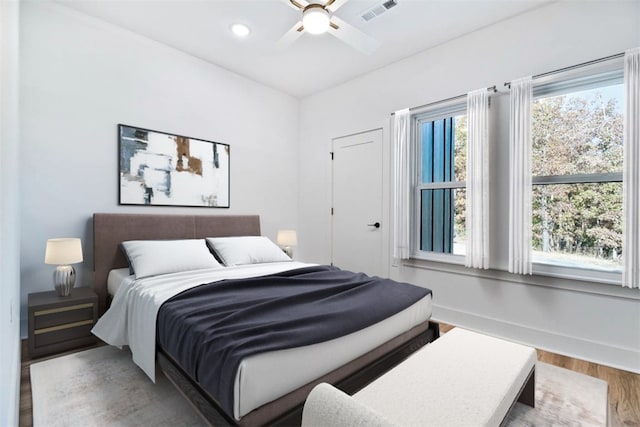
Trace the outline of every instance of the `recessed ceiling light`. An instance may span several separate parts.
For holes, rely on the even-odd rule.
[[[249,27],[243,24],[238,23],[231,25],[231,29],[234,34],[239,37],[245,37],[249,35],[251,31],[250,31]]]

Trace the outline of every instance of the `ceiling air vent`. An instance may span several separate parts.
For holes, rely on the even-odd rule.
[[[384,13],[388,10],[396,6],[397,6],[397,0],[387,0],[375,6],[361,14],[361,18],[365,21],[368,22]]]

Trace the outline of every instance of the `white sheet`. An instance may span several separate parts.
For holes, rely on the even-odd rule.
[[[107,283],[107,288],[108,292],[112,297],[116,295],[117,290],[120,286],[124,284],[125,286],[132,281],[135,280],[135,275],[130,275],[129,268],[123,268],[119,269],[115,269],[110,271],[108,276]]]
[[[262,405],[276,399],[372,350],[383,343],[429,319],[431,315],[431,296],[429,295],[403,311],[363,330],[329,341],[308,346],[270,352],[252,356],[242,361],[236,375],[234,389],[234,417],[238,419]],[[117,346],[130,345],[134,361],[155,382],[155,327],[158,309],[163,302],[180,292],[200,284],[228,278],[254,277],[314,265],[295,262],[279,263],[259,264],[170,274],[135,281],[127,269],[113,274],[113,280],[120,276],[120,282],[110,309],[102,317],[93,329],[94,334],[109,344]]]

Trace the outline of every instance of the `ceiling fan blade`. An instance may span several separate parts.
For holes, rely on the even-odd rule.
[[[281,49],[289,46],[303,34],[303,25],[301,21],[299,21],[289,30],[281,37],[277,43],[277,48]]]
[[[309,3],[305,0],[282,0],[283,2],[287,4],[294,9],[298,11],[302,11]]]
[[[346,3],[349,0],[329,0],[325,8],[328,10],[333,13],[334,12]]]
[[[380,42],[370,37],[346,22],[332,15],[331,22],[339,28],[336,28],[332,25],[329,29],[329,33],[330,33],[345,43],[365,54],[370,55],[380,46]]]

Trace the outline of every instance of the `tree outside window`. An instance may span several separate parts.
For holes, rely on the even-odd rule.
[[[533,107],[532,136],[533,207],[532,240],[535,262],[568,266],[617,270],[621,267],[622,245],[622,212],[623,114],[622,110],[623,84],[611,84],[606,86],[540,98],[535,101]]]
[[[532,211],[532,245],[534,262],[552,266],[586,268],[619,273],[622,267],[622,179],[623,157],[623,86],[620,74],[549,84],[534,89],[535,99],[532,110]],[[414,138],[416,150],[415,235],[415,256],[442,260],[436,254],[462,255],[466,254],[466,190],[467,118],[466,109],[462,108],[444,113],[425,113],[414,118]]]

